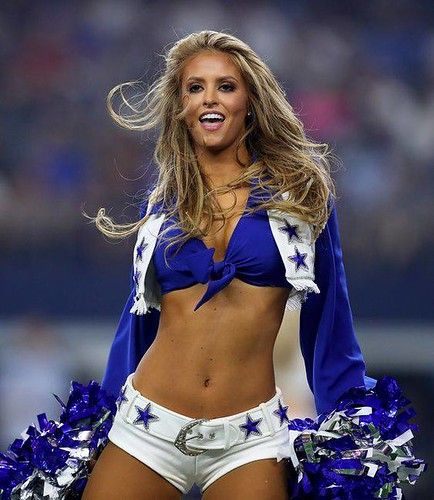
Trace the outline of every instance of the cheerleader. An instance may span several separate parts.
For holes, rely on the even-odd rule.
[[[108,108],[116,123],[128,129],[143,131],[160,126],[155,155],[159,176],[145,197],[137,222],[118,226],[101,208],[92,220],[103,234],[116,239],[136,235],[131,272],[131,288],[111,349],[101,387],[95,380],[84,386],[74,380],[59,421],[48,420],[45,414],[38,415],[39,429],[33,425],[0,456],[0,484],[5,498],[82,498],[86,500],[179,498],[197,484],[205,500],[254,497],[258,500],[297,498],[401,498],[401,484],[414,483],[426,464],[413,456],[412,439],[415,426],[408,421],[415,414],[394,378],[386,377],[378,381],[366,375],[364,361],[353,327],[339,234],[334,183],[330,174],[331,154],[327,145],[311,142],[270,69],[246,43],[226,33],[203,31],[181,39],[167,52],[165,71],[144,97],[127,98],[124,90],[134,88],[136,81],[117,86],[108,95]],[[300,341],[308,383],[315,399],[317,418],[291,419],[291,398],[284,399],[274,377],[273,350],[285,310],[300,310]],[[123,105],[115,112],[112,99],[119,94]]]

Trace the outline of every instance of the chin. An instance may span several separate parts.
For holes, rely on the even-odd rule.
[[[224,141],[221,139],[215,138],[211,138],[211,140],[208,136],[207,138],[202,138],[205,139],[200,142],[195,140],[195,144],[197,148],[205,150],[219,151],[227,148],[230,147],[231,143],[227,141],[222,142]]]
[[[202,148],[205,152],[206,151],[214,153],[218,153],[227,149],[227,146],[222,146],[218,144],[214,145],[202,146]]]

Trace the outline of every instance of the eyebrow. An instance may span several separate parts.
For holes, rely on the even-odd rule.
[[[217,78],[217,81],[220,81],[228,79],[232,79],[238,82],[238,80],[234,77],[230,75],[226,75]],[[190,80],[202,81],[202,82],[206,80],[202,78],[197,76],[192,76],[187,79],[187,82],[192,81]]]

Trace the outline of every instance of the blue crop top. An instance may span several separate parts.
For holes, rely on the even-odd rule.
[[[169,242],[158,238],[153,256],[153,262],[156,278],[160,286],[162,294],[189,287],[197,283],[208,284],[207,289],[193,310],[196,310],[230,283],[235,278],[253,285],[292,288],[285,276],[285,268],[271,231],[266,210],[262,209],[252,214],[247,214],[245,209],[234,229],[228,244],[224,259],[220,261],[214,261],[215,248],[208,248],[201,239],[193,237],[180,246],[178,243],[170,247],[166,253],[169,267],[165,264],[164,251]],[[181,234],[180,228],[174,224],[174,219],[166,218],[163,223],[160,230],[170,227],[165,236],[171,236]],[[258,189],[253,190],[253,180],[249,197],[246,204],[246,208],[257,202]],[[261,189],[260,196],[270,196]]]

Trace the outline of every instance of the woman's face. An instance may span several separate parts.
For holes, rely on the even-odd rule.
[[[245,120],[248,109],[248,91],[246,83],[237,67],[227,54],[221,53],[201,52],[187,60],[181,75],[182,90],[181,94],[183,107],[188,109],[185,119],[197,153],[207,150],[211,152],[218,152],[236,145],[237,141],[245,131]],[[220,114],[224,117],[224,121],[200,121],[201,114],[214,112]]]

